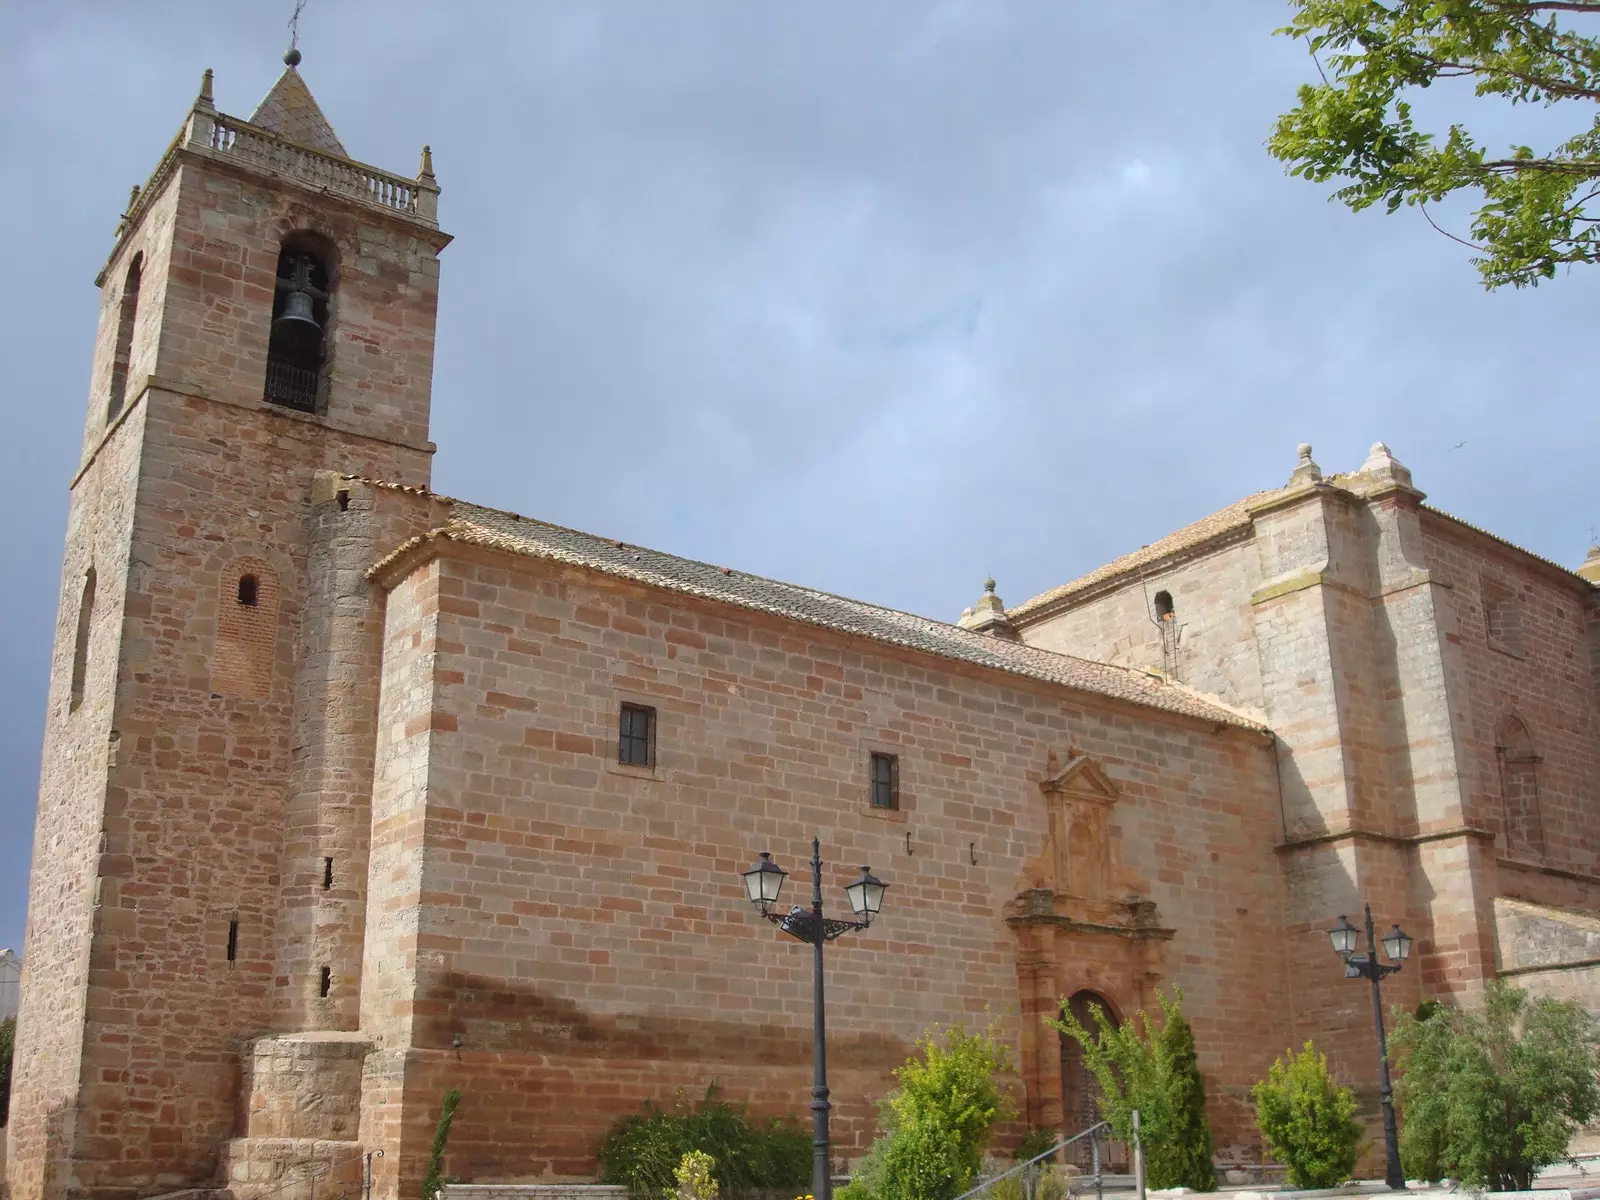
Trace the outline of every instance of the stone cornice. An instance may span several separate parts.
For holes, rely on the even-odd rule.
[[[1413,846],[1438,841],[1466,838],[1474,838],[1493,841],[1495,836],[1491,830],[1463,825],[1441,830],[1409,835],[1400,835],[1352,827],[1304,838],[1287,839],[1275,848],[1278,853],[1291,853],[1299,850],[1323,846],[1342,841],[1364,840],[1399,846]]]

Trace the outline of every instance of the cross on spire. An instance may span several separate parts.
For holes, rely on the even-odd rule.
[[[302,60],[302,56],[298,48],[298,22],[308,0],[295,0],[294,8],[288,24],[291,34],[290,44],[283,61],[290,67],[296,67]]]

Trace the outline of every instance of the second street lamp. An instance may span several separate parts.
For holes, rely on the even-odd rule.
[[[1380,982],[1385,976],[1398,972],[1409,955],[1413,940],[1396,924],[1381,940],[1391,963],[1379,962],[1372,914],[1368,904],[1365,908],[1367,953],[1356,953],[1360,931],[1341,914],[1339,921],[1329,932],[1333,948],[1344,960],[1346,978],[1366,978],[1371,982],[1380,1064],[1380,1101],[1384,1124],[1386,1151],[1386,1183],[1393,1190],[1405,1190],[1405,1182],[1400,1160],[1396,1119],[1393,1104],[1393,1091],[1388,1063],[1380,987]]]
[[[844,889],[857,921],[824,918],[821,885],[820,839],[814,837],[812,860],[812,903],[809,911],[797,905],[784,914],[775,910],[787,873],[771,860],[770,852],[762,852],[756,865],[742,873],[749,900],[765,918],[776,924],[782,931],[813,946],[813,1009],[814,1077],[811,1106],[814,1120],[812,1200],[831,1200],[831,1171],[829,1141],[829,1093],[826,1076],[823,945],[847,932],[866,928],[880,910],[887,885],[871,874],[869,867],[861,867],[861,875]]]

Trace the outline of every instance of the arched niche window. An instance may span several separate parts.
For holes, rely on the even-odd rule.
[[[70,683],[69,711],[76,711],[82,704],[85,692],[89,645],[91,635],[96,586],[96,570],[91,566],[86,573],[82,590],[76,628]]]
[[[211,688],[216,693],[258,699],[269,699],[276,667],[279,584],[277,574],[267,562],[257,558],[243,558],[227,568],[219,590],[216,641],[211,664]]]
[[[107,424],[115,420],[124,406],[132,353],[132,346],[142,272],[142,254],[135,254],[126,273],[119,305],[117,333],[115,338],[106,415]]]
[[[282,245],[277,266],[264,398],[269,402],[304,412],[316,412],[320,409],[328,363],[328,335],[333,284],[331,251],[312,235],[293,235]]]
[[[1507,849],[1513,854],[1543,856],[1545,849],[1540,808],[1537,768],[1541,760],[1535,752],[1531,736],[1525,724],[1516,716],[1506,716],[1497,727],[1496,750],[1504,812]]]
[[[1161,621],[1173,621],[1175,616],[1175,608],[1173,599],[1170,592],[1163,590],[1156,593],[1154,600],[1154,608],[1157,619]]]

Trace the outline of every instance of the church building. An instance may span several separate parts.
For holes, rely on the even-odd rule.
[[[430,152],[405,176],[351,158],[290,57],[291,64],[248,121],[216,109],[210,71],[179,133],[127,207],[103,272],[82,452],[73,476],[37,816],[7,1161],[14,1200],[130,1200],[199,1188],[246,1199],[356,1193],[370,1151],[375,1200],[417,1195],[444,1091],[461,1089],[448,1170],[475,1183],[593,1179],[600,1137],[618,1115],[716,1085],[760,1113],[805,1115],[811,1080],[811,956],[750,909],[740,876],[764,850],[802,881],[816,834],[832,911],[864,863],[891,886],[880,917],[827,949],[835,1160],[843,1168],[871,1143],[875,1105],[924,1030],[997,1022],[1016,1059],[1017,1125],[1073,1132],[1097,1119],[1081,1058],[1041,1018],[1097,1002],[1122,1021],[1181,986],[1222,1163],[1260,1160],[1248,1090],[1278,1054],[1313,1037],[1375,1112],[1377,1053],[1368,987],[1347,979],[1327,935],[1342,913],[1402,927],[1416,942],[1384,998],[1401,1009],[1427,996],[1469,1001],[1494,977],[1600,1007],[1600,549],[1573,571],[1429,506],[1407,468],[1381,443],[1350,473],[1324,475],[1308,447],[1260,470],[1267,488],[1087,575],[1009,609],[991,584],[956,623],[916,616],[444,497],[431,491],[430,394],[442,233]]]

